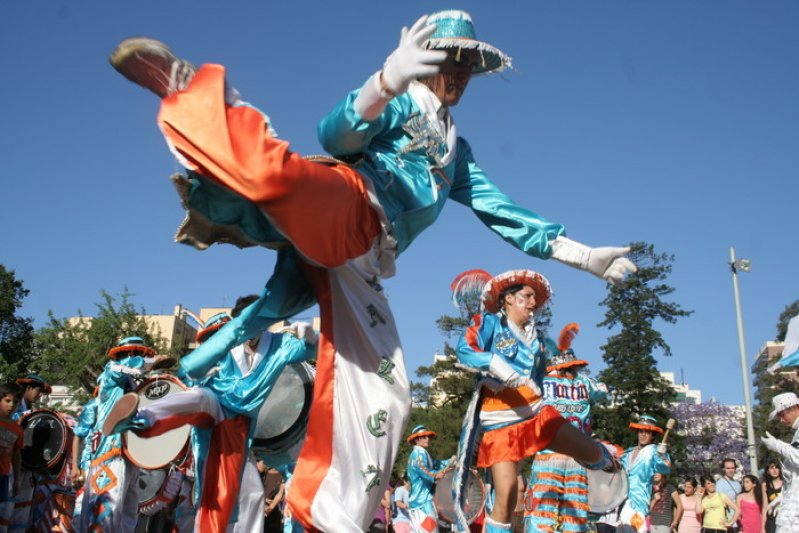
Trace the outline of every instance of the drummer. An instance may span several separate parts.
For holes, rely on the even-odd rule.
[[[512,270],[492,278],[487,272],[472,270],[457,277],[453,285],[455,301],[461,301],[464,297],[458,294],[461,286],[479,288],[484,311],[474,316],[470,325],[459,340],[457,354],[461,363],[488,374],[489,379],[481,381],[479,419],[483,432],[477,456],[477,467],[491,469],[496,499],[491,515],[486,518],[485,531],[491,533],[510,531],[512,514],[516,507],[518,462],[546,448],[570,455],[588,469],[615,470],[618,466],[607,449],[567,422],[556,409],[544,402],[541,388],[549,354],[557,353],[555,342],[536,330],[535,319],[549,301],[552,289],[545,277],[530,270]],[[462,284],[464,276],[477,278],[470,283]]]
[[[130,429],[142,437],[154,437],[181,425],[188,424],[203,428],[213,428],[205,462],[204,475],[201,481],[202,493],[195,529],[223,531],[230,522],[238,532],[260,531],[263,527],[263,487],[257,472],[255,456],[249,451],[249,442],[255,430],[254,420],[285,366],[307,360],[315,354],[316,334],[309,325],[300,322],[292,325],[293,333],[275,334],[265,331],[237,346],[243,324],[261,309],[265,298],[254,295],[238,299],[232,313],[234,318],[230,324],[181,360],[181,371],[193,379],[205,379],[205,385],[170,395],[139,409],[137,394],[128,394],[119,401],[103,427],[104,434],[116,434]]]
[[[451,460],[437,461],[432,459],[427,449],[436,433],[421,425],[416,425],[407,440],[413,447],[407,466],[407,475],[411,485],[408,508],[411,521],[411,530],[415,533],[429,533],[438,530],[438,516],[433,501],[433,488],[435,483],[445,475]]]
[[[109,359],[98,379],[97,415],[93,431],[89,436],[91,448],[90,461],[84,487],[81,512],[77,526],[77,531],[99,531],[132,532],[136,526],[138,517],[138,468],[123,455],[121,435],[103,436],[100,432],[102,425],[116,401],[126,393],[134,388],[134,379],[142,376],[165,358],[157,355],[154,349],[145,345],[142,337],[132,336],[123,339],[107,352]]]
[[[655,434],[663,434],[663,430],[657,426],[655,418],[649,415],[644,414],[639,416],[638,421],[629,423],[629,427],[638,433],[638,445],[626,450],[622,456],[621,463],[626,470],[628,478],[628,497],[619,514],[620,523],[616,531],[620,533],[642,533],[648,530],[647,521],[652,493],[653,478],[655,473],[666,475],[671,471],[671,463],[665,442],[657,445],[653,443]]]
[[[22,467],[17,483],[19,489],[16,494],[13,514],[9,530],[13,532],[25,532],[30,524],[31,512],[34,494],[37,482],[35,473]],[[38,402],[43,394],[49,394],[52,388],[40,375],[33,373],[29,373],[25,377],[17,378],[16,383],[22,388],[22,394],[17,408],[12,418],[17,422],[24,416],[32,411],[34,404]]]
[[[16,379],[16,383],[23,389],[22,397],[14,415],[14,420],[18,420],[33,409],[33,405],[41,398],[42,394],[50,394],[52,390],[51,386],[40,376],[34,373],[30,373],[24,377]]]
[[[570,456],[545,450],[536,454],[531,470],[531,476],[525,503],[525,531],[530,533],[543,531],[588,532],[588,488],[586,470]],[[588,365],[587,361],[575,357],[571,344],[579,329],[578,324],[570,323],[562,330],[558,340],[557,351],[549,361],[543,383],[543,395],[545,402],[559,411],[563,417],[585,434],[592,435],[590,411],[592,403],[607,401],[607,386],[590,378],[584,371]]]

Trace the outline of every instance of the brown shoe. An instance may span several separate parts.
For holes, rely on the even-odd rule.
[[[165,44],[154,39],[143,37],[136,37],[123,40],[110,55],[109,60],[113,67],[132,82],[150,90],[162,98],[185,89],[188,85],[196,72],[196,67],[188,61],[177,58]]]
[[[134,427],[131,423],[138,411],[139,397],[136,393],[128,393],[124,395],[115,403],[103,424],[102,431],[103,435],[107,436],[117,433],[121,433]]]

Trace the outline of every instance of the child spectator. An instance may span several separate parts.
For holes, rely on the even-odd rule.
[[[23,430],[12,418],[18,406],[22,392],[20,387],[14,383],[7,383],[0,386],[0,533],[5,533],[9,527],[14,505],[14,497],[17,492],[21,471],[21,451],[23,444]]]

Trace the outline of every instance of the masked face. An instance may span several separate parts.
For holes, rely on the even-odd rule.
[[[536,308],[535,292],[532,287],[525,285],[522,289],[512,294],[506,294],[503,301],[503,308],[509,321],[521,328],[527,324],[533,322],[533,314]]]

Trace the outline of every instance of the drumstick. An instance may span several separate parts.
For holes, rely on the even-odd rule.
[[[676,423],[675,419],[670,418],[667,422],[666,427],[667,428],[665,432],[662,440],[662,444],[666,444],[667,439],[671,430],[675,427]]]

